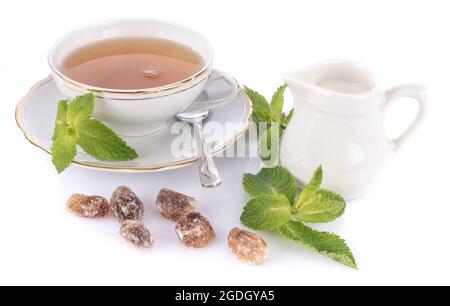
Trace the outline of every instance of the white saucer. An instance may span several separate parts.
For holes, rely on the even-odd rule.
[[[181,135],[171,133],[171,128],[175,118],[165,128],[152,135],[137,137],[122,137],[125,141],[137,151],[139,158],[132,161],[120,162],[106,162],[96,160],[79,149],[73,164],[98,170],[122,172],[151,172],[175,169],[195,163],[198,159],[193,151],[181,157],[174,156],[171,150],[172,142]],[[50,154],[52,142],[52,137],[58,101],[63,98],[52,79],[48,77],[33,86],[29,93],[18,103],[16,110],[16,120],[19,127],[30,142]],[[229,148],[240,137],[246,132],[251,116],[252,111],[251,102],[242,89],[239,94],[233,102],[212,112],[208,118],[209,122],[223,126],[220,137],[209,135],[208,139],[216,139],[217,141],[208,143],[214,156]],[[218,82],[209,86],[208,91],[201,94],[210,98],[222,97],[227,91],[226,82]]]

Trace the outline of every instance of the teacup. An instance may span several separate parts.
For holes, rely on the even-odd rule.
[[[96,98],[94,117],[104,122],[116,132],[124,136],[140,136],[155,133],[177,114],[183,111],[202,111],[222,106],[232,101],[238,93],[239,87],[235,80],[227,74],[213,69],[213,48],[206,38],[198,32],[180,25],[165,21],[146,19],[121,19],[101,22],[85,26],[72,31],[59,39],[49,51],[48,59],[52,72],[52,76],[61,92],[69,98],[92,92]],[[161,38],[180,43],[193,49],[203,58],[203,65],[200,70],[188,78],[160,87],[125,90],[102,88],[78,82],[72,79],[63,73],[62,65],[67,57],[75,50],[87,44],[105,39],[124,38],[134,38]],[[208,83],[211,83],[222,78],[229,84],[230,92],[226,97],[212,101],[196,101]]]

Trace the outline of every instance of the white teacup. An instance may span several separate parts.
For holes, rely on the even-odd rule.
[[[168,120],[184,110],[197,111],[210,109],[222,106],[232,101],[238,93],[239,87],[235,80],[226,74],[213,69],[213,51],[212,47],[206,38],[198,32],[180,25],[165,21],[146,19],[122,19],[97,23],[82,27],[70,32],[56,42],[49,52],[48,58],[54,80],[63,94],[71,98],[91,92],[96,96],[96,104],[94,112],[94,117],[104,122],[120,135],[127,136],[140,136],[153,133],[162,128]],[[144,88],[136,90],[117,90],[92,86],[78,82],[64,75],[61,68],[65,60],[73,51],[87,44],[104,39],[142,37],[169,39],[190,47],[202,56],[204,65],[198,72],[188,78],[169,85],[153,88]],[[207,83],[211,83],[219,79],[224,79],[231,87],[230,93],[226,98],[201,102],[196,100],[204,89]]]

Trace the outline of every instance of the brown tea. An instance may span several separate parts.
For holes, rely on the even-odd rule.
[[[69,55],[63,65],[62,70],[65,75],[74,80],[84,84],[103,88],[123,90],[153,88],[167,85],[181,81],[199,72],[204,63],[202,57],[190,47],[170,40],[155,38],[117,38],[98,41],[79,48]]]

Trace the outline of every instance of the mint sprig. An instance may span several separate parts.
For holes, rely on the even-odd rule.
[[[57,136],[53,142],[52,149],[52,161],[59,174],[70,165],[77,152],[76,147],[76,137],[75,133],[72,128],[66,127],[62,127],[58,132]]]
[[[246,205],[241,216],[241,223],[252,229],[259,230],[275,230],[284,237],[294,241],[337,261],[353,268],[357,267],[354,257],[344,240],[335,234],[316,231],[302,223],[321,223],[330,222],[338,218],[344,213],[346,204],[343,198],[337,194],[320,188],[323,178],[322,166],[316,170],[310,182],[297,197],[297,182],[287,169],[279,166],[274,168],[264,168],[256,175],[244,174],[243,185],[245,190],[251,199]]]
[[[294,216],[296,220],[311,223],[325,223],[334,221],[344,213],[346,205],[345,200],[338,194],[320,188],[323,178],[323,174],[322,167],[319,167],[315,172],[309,184],[305,188],[294,205],[295,214]]]
[[[280,194],[286,196],[289,202],[293,203],[295,200],[297,192],[297,183],[294,177],[284,167],[276,167],[274,168],[263,168],[257,175],[249,174],[244,174],[243,185],[245,190],[251,198],[256,198],[262,195],[269,194],[267,195]]]
[[[251,200],[245,207],[241,217],[242,223],[248,227],[257,230],[274,230],[288,222],[292,218],[290,201],[283,195],[277,194],[270,195],[263,195]]]
[[[283,112],[285,100],[284,101],[284,96],[287,86],[285,83],[284,85],[280,86],[273,95],[270,104],[265,97],[256,91],[245,86],[245,91],[252,102],[253,108],[253,113],[252,117],[259,135],[259,146],[261,159],[269,166],[276,164],[279,157],[279,149],[280,139],[288,125],[294,113],[294,108],[288,113]]]
[[[99,160],[110,161],[122,161],[136,159],[138,156],[135,150],[127,145],[121,138],[102,122],[92,118],[95,103],[93,94],[88,94],[82,96],[76,97],[73,101],[61,100],[58,104],[57,116],[55,122],[54,132],[52,138],[53,142],[52,149],[52,161],[59,173],[65,170],[71,163],[76,155],[78,145],[87,153]]]
[[[67,100],[60,100],[58,104],[57,116],[55,122],[54,132],[51,140],[55,140],[58,135],[63,129],[67,127],[66,119],[67,115],[67,111],[69,103]]]
[[[332,233],[316,231],[300,222],[291,221],[286,223],[278,228],[278,233],[288,239],[303,245],[315,251],[336,261],[355,269],[357,269],[356,261],[350,249],[343,239],[342,239],[337,235]]]
[[[283,113],[284,103],[284,95],[287,85],[285,84],[278,88],[274,94],[270,103],[268,101],[265,97],[256,91],[248,87],[244,87],[246,92],[252,102],[253,108],[253,113],[252,117],[253,121],[257,124],[257,129],[260,123],[267,123],[269,128],[273,123],[279,123],[281,128],[280,129],[280,137],[293,116],[294,108],[287,114]]]

